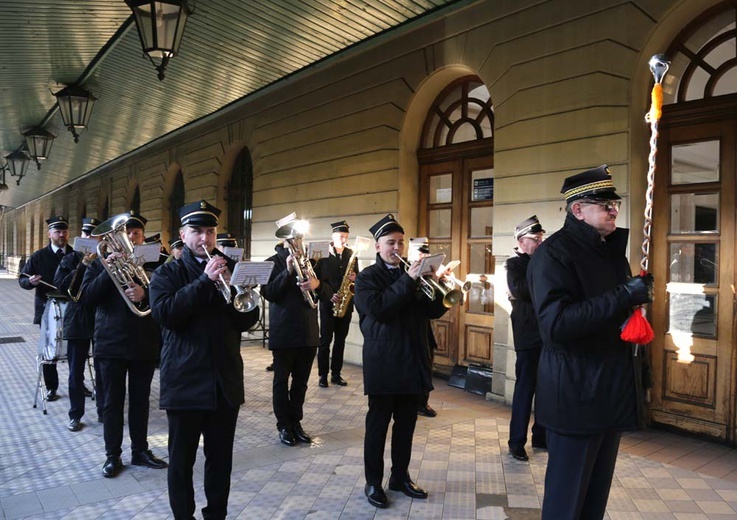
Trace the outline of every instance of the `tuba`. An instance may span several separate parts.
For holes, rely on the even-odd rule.
[[[144,289],[148,288],[149,280],[145,271],[134,256],[133,245],[127,236],[125,224],[129,217],[127,213],[110,218],[94,228],[91,234],[96,237],[101,237],[97,247],[97,253],[103,266],[112,280],[121,296],[131,311],[139,317],[146,317],[151,311],[149,304],[144,302],[134,303],[128,298],[124,291],[132,284],[141,285]],[[122,257],[108,263],[107,257],[116,252],[121,253]]]
[[[298,284],[304,282],[316,276],[306,252],[306,249],[303,241],[304,233],[299,229],[301,221],[293,221],[278,228],[276,235],[277,238],[282,239],[287,246],[295,260],[294,265],[297,280]],[[302,290],[303,297],[306,303],[312,308],[317,308],[318,302],[318,298],[314,291],[310,290]]]

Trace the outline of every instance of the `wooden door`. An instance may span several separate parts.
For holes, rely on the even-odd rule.
[[[651,266],[656,280],[656,299],[653,305],[652,320],[656,336],[652,346],[654,386],[651,393],[651,418],[655,422],[734,443],[734,372],[735,254],[735,119],[721,122],[676,124],[673,117],[671,126],[661,131],[654,205],[654,248]]]
[[[443,252],[446,256],[446,263],[458,259],[461,263],[454,273],[458,279],[471,281],[472,285],[463,302],[450,309],[445,316],[432,323],[438,346],[435,359],[435,369],[448,374],[455,364],[477,363],[491,366],[493,362],[494,294],[493,280],[494,260],[492,253],[493,207],[493,155],[470,158],[460,158],[421,166],[420,214],[419,235],[429,237],[431,253]]]

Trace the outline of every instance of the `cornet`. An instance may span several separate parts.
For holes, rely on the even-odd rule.
[[[231,304],[231,296],[230,285],[225,279],[222,273],[219,274],[219,279],[216,283],[217,288],[220,292],[224,299],[227,304]],[[208,251],[207,246],[203,243],[202,247],[209,261],[213,258]]]
[[[420,288],[427,298],[434,301],[438,292],[442,295],[442,303],[445,308],[450,308],[464,299],[461,291],[454,288],[450,288],[443,282],[436,281],[431,277],[420,276],[418,279],[420,283]],[[408,269],[411,265],[399,255],[395,253],[393,255],[397,257]]]

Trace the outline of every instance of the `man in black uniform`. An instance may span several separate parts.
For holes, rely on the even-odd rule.
[[[106,458],[102,471],[103,476],[109,478],[116,477],[123,467],[121,458],[124,424],[124,410],[127,375],[129,396],[128,424],[131,443],[131,464],[158,469],[167,467],[165,462],[155,457],[149,448],[147,440],[150,390],[161,340],[160,329],[149,314],[140,316],[132,311],[119,293],[114,282],[102,264],[121,254],[115,251],[105,259],[98,258],[90,264],[85,273],[82,286],[82,304],[96,307],[94,334],[94,354],[98,361],[104,383],[104,402],[103,417]],[[131,210],[125,225],[127,237],[134,246],[143,244],[146,219]],[[139,309],[145,310],[149,302],[148,290],[140,285],[141,279],[124,289],[125,296]]]
[[[49,292],[56,292],[48,285],[53,285],[55,272],[63,256],[73,250],[68,244],[68,221],[62,216],[57,216],[46,220],[48,228],[49,245],[33,253],[22,269],[19,283],[21,287],[28,290],[35,289],[34,308],[34,316],[33,323],[40,325],[47,301]],[[44,382],[47,392],[45,396],[46,400],[53,401],[57,399],[57,392],[59,383],[56,364],[42,364]]]
[[[545,231],[542,227],[536,214],[516,225],[514,232],[517,245],[512,254],[506,261],[507,281],[512,307],[511,318],[516,356],[515,371],[516,378],[513,397],[508,445],[510,454],[517,460],[528,461],[528,455],[525,449],[528,428],[536,386],[538,365],[542,348],[542,343],[527,281],[527,269],[532,256],[542,242]],[[532,427],[532,448],[546,448],[545,429],[535,421]]]
[[[238,248],[237,242],[234,236],[230,233],[221,233],[217,234],[216,244],[219,248],[228,247]]]
[[[89,354],[90,344],[93,333],[95,311],[93,307],[83,305],[79,300],[81,295],[80,290],[86,268],[96,256],[93,252],[86,255],[76,250],[62,258],[55,274],[54,283],[62,294],[68,294],[72,300],[68,302],[64,316],[63,331],[64,337],[67,341],[67,353],[69,369],[68,383],[70,404],[68,429],[73,432],[79,431],[82,426],[81,420],[85,412],[85,405],[86,389],[84,385],[84,377],[85,365]],[[84,218],[81,231],[82,238],[90,238],[91,231],[101,222],[94,218]],[[100,397],[100,383],[98,374],[95,382],[97,392],[98,408],[101,412]]]
[[[183,249],[183,240],[178,236],[169,240],[169,244],[170,254],[173,258],[173,260],[178,260],[181,256]]]
[[[421,275],[435,276],[435,273],[420,273],[420,261],[414,261],[406,272],[400,258],[404,251],[404,230],[390,213],[369,228],[376,241],[376,263],[364,269],[355,280],[355,302],[364,339],[363,354],[364,391],[368,398],[364,455],[366,485],[365,493],[370,504],[379,508],[387,508],[388,501],[382,486],[384,466],[383,454],[390,420],[394,419],[391,443],[392,464],[389,489],[402,492],[411,498],[424,499],[428,496],[426,491],[414,484],[408,472],[418,407],[423,392],[432,389],[432,376],[429,356],[428,335],[431,319],[439,318],[447,311],[439,297],[431,301],[421,291],[418,281]]]
[[[346,386],[347,382],[341,377],[345,344],[351,321],[353,309],[353,302],[349,302],[344,317],[335,317],[333,313],[335,304],[339,301],[340,297],[338,293],[344,278],[350,260],[353,254],[352,250],[346,246],[349,236],[349,227],[346,221],[331,223],[332,231],[332,240],[329,257],[320,259],[315,266],[316,276],[334,292],[330,300],[320,302],[320,345],[317,356],[320,387],[328,387],[328,374],[330,370],[332,383],[341,386]],[[349,274],[349,279],[353,282],[358,272],[357,262],[354,263]],[[330,345],[334,336],[332,360],[330,354]]]
[[[644,404],[640,366],[644,356],[620,338],[620,328],[636,305],[652,301],[652,279],[651,275],[631,277],[625,254],[629,231],[615,226],[621,201],[605,164],[604,165],[565,179],[561,192],[565,194],[567,212],[564,226],[540,245],[530,262],[527,277],[543,343],[538,372],[536,399],[536,419],[546,430],[549,457],[545,479],[545,490],[542,512],[542,520],[596,520],[604,517],[622,431],[638,429]]]
[[[227,513],[234,438],[239,408],[244,402],[244,384],[243,363],[240,352],[241,332],[248,330],[259,320],[259,308],[247,313],[238,313],[232,305],[227,303],[218,289],[220,275],[226,275],[236,264],[215,249],[219,210],[204,200],[179,208],[179,214],[183,227],[182,236],[185,245],[180,258],[165,264],[154,273],[150,288],[153,317],[162,326],[163,342],[160,373],[161,383],[160,407],[166,410],[169,424],[169,456],[168,485],[170,504],[175,519],[194,519],[195,503],[192,477],[200,436],[204,438],[205,467],[204,484],[207,506],[201,510],[205,519],[224,519]],[[208,260],[204,247],[213,258]]]
[[[268,284],[262,286],[262,296],[270,302],[269,313],[269,347],[273,356],[273,407],[280,439],[283,444],[293,446],[298,442],[311,443],[312,439],[304,430],[301,423],[307,385],[319,342],[317,309],[308,304],[303,293],[312,291],[318,300],[329,300],[333,293],[331,288],[303,270],[306,280],[300,283],[295,281],[295,265],[298,261],[283,242],[275,246],[276,254],[267,260],[275,262]],[[291,376],[291,388],[289,382]]]

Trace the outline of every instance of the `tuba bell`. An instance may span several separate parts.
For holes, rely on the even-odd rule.
[[[292,255],[295,259],[294,266],[297,282],[300,283],[307,281],[312,277],[316,277],[309,259],[307,255],[305,246],[303,240],[304,234],[300,227],[304,221],[298,221],[294,220],[278,228],[276,233],[276,237],[283,240]],[[314,291],[310,290],[302,290],[303,297],[306,303],[312,308],[316,308],[318,304],[318,298]]]
[[[109,275],[121,296],[131,311],[139,317],[144,317],[151,313],[150,305],[145,302],[134,303],[125,295],[125,290],[133,284],[141,285],[145,290],[149,284],[149,280],[145,271],[134,256],[134,248],[126,232],[126,224],[129,214],[120,214],[105,221],[94,228],[91,235],[100,238],[97,248],[97,253],[103,266]],[[115,252],[121,253],[121,257],[108,262],[108,257]]]

